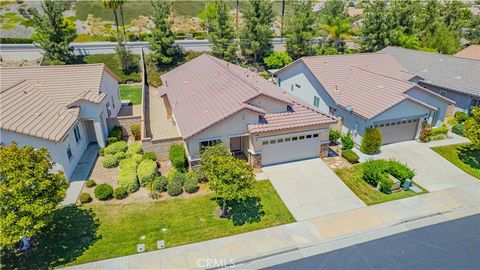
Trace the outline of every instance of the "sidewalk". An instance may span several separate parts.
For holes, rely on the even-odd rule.
[[[195,269],[216,268],[228,265],[235,265],[239,268],[248,264],[253,265],[263,259],[267,260],[273,256],[281,256],[285,259],[293,259],[351,245],[403,231],[469,215],[480,213],[480,181],[477,183],[443,190],[372,206],[354,209],[347,211],[303,221],[223,238],[166,249],[90,263],[67,268],[69,269]],[[258,265],[253,268],[263,267]]]

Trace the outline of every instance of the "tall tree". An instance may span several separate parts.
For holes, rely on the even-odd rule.
[[[467,119],[464,123],[464,135],[471,141],[473,146],[479,149],[480,149],[480,107],[472,107],[471,110],[471,117]]]
[[[328,33],[327,36],[331,44],[337,51],[343,51],[344,47],[345,42],[343,41],[351,36],[351,23],[349,19],[340,17],[334,17],[330,24],[326,24],[322,25],[322,29]]]
[[[178,45],[175,45],[175,36],[171,28],[171,23],[169,17],[171,10],[171,2],[167,1],[153,1],[151,2],[153,9],[152,20],[155,25],[151,30],[152,33],[150,38],[148,39],[152,53],[150,55],[155,62],[159,66],[172,64],[178,61],[182,55],[182,52]]]
[[[228,12],[226,4],[224,1],[217,1],[215,4],[216,15],[213,20],[212,25],[211,32],[208,37],[209,41],[213,44],[212,47],[213,54],[218,57],[226,60],[232,62],[235,58],[235,52],[237,45],[235,41],[235,36],[232,24],[228,15]]]
[[[29,238],[41,232],[44,227],[47,226],[52,212],[65,197],[68,183],[62,172],[50,173],[53,166],[49,152],[44,148],[37,150],[30,146],[18,148],[16,144],[8,146],[0,146],[0,190],[0,246],[3,247],[11,248],[21,240]]]
[[[119,32],[119,25],[118,21],[117,10],[119,6],[119,1],[117,0],[103,0],[103,3],[104,7],[105,7],[112,10],[114,15],[115,24],[117,32],[118,34]]]
[[[45,58],[52,64],[59,64],[72,63],[74,60],[73,48],[69,48],[69,44],[76,38],[76,30],[69,20],[63,18],[62,13],[65,9],[65,4],[61,1],[44,0],[41,5],[42,9],[41,13],[36,10],[36,9],[32,11],[32,20],[34,23],[35,33],[32,37],[34,44],[42,49]]]
[[[389,45],[390,17],[387,10],[387,0],[378,0],[366,3],[365,13],[364,11],[365,16],[363,22],[363,34],[365,38],[364,46],[367,51],[376,51],[381,49]]]
[[[341,0],[326,0],[324,4],[322,9],[320,11],[320,19],[322,24],[331,24],[333,19],[338,17],[345,18],[349,15],[346,14],[345,3],[345,1]]]
[[[254,61],[259,62],[272,51],[271,38],[273,34],[272,25],[274,16],[272,6],[272,1],[268,0],[249,0],[244,15],[245,23],[239,33],[240,39],[240,46],[243,56]]]
[[[297,59],[303,56],[314,55],[315,53],[315,49],[311,41],[313,37],[316,26],[316,16],[312,9],[313,7],[313,1],[309,0],[303,1],[293,1],[293,15],[288,18],[286,26],[286,50],[292,59]]]
[[[465,37],[472,43],[476,44],[480,44],[480,15],[475,15],[477,16],[472,16],[472,17],[469,23],[468,28],[465,34]]]
[[[217,14],[216,3],[212,2],[206,2],[205,8],[198,14],[198,16],[202,21],[205,26],[208,34],[209,33],[213,30],[215,21]]]
[[[125,28],[124,17],[123,6],[125,2],[125,0],[117,0],[120,12],[123,31],[124,36],[124,40],[127,40],[127,37]]]
[[[457,52],[460,48],[460,38],[459,33],[454,30],[450,29],[447,25],[441,24],[435,31],[433,34],[429,34],[424,44],[428,48],[434,48],[437,52],[445,54],[453,54]]]

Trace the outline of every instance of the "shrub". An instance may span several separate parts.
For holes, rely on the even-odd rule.
[[[99,156],[102,156],[103,157],[105,153],[104,154],[105,148],[101,148],[99,151]]]
[[[96,183],[94,179],[90,179],[86,181],[85,185],[88,189],[89,188],[96,186]]]
[[[387,168],[387,162],[384,160],[376,160],[370,159],[363,163],[362,171],[363,175],[363,179],[368,183],[374,186],[376,186],[381,179],[385,177],[385,172]]]
[[[145,186],[148,183],[154,180],[155,176],[159,175],[158,174],[157,166],[156,162],[149,160],[144,160],[138,165],[137,172],[137,176],[141,186]]]
[[[119,160],[119,161],[125,159],[126,157],[125,153],[123,152],[117,152],[117,153],[113,155],[113,156]]]
[[[97,185],[94,191],[95,197],[100,200],[108,200],[112,198],[113,192],[113,187],[108,184],[99,184],[101,185]]]
[[[92,201],[92,198],[89,193],[83,192],[85,193],[81,193],[79,197],[79,201],[83,204],[88,203]]]
[[[175,174],[174,172],[172,179],[171,177],[171,182],[177,182],[181,184],[183,187],[183,183],[184,184],[186,180],[186,176],[185,174],[180,172],[176,172]]]
[[[281,68],[288,64],[292,62],[292,59],[287,52],[283,51],[278,51],[272,53],[263,59],[266,66],[270,69],[276,69]]]
[[[366,128],[365,132],[362,138],[360,149],[363,153],[368,154],[375,154],[379,152],[380,151],[380,147],[382,143],[382,136],[380,130],[377,128]]]
[[[143,148],[142,144],[138,142],[133,142],[135,143],[130,144],[127,151],[126,150],[126,155],[127,157],[131,157],[134,154],[142,154],[143,152]]]
[[[108,137],[107,140],[107,145],[109,145],[118,141],[119,140],[115,137]]]
[[[441,126],[443,127],[433,128],[431,131],[431,136],[444,135],[446,135],[448,132],[448,128],[445,126]]]
[[[109,137],[114,137],[118,140],[116,141],[121,141],[123,138],[123,128],[120,126],[114,126],[110,132]]]
[[[164,176],[158,176],[154,178],[153,185],[154,190],[158,192],[163,192],[167,190],[168,181],[166,177]]]
[[[198,172],[194,170],[191,170],[185,174],[186,179],[189,180],[187,179],[192,179],[192,181],[198,182],[197,183],[201,181],[201,179],[202,175]]]
[[[329,139],[332,144],[336,144],[338,139],[340,139],[341,135],[341,132],[339,130],[335,130],[333,129],[329,131]]]
[[[454,117],[457,122],[461,124],[462,123],[469,118],[467,114],[466,113],[461,111],[457,111],[456,113],[455,111]]]
[[[399,180],[403,183],[407,179],[412,179],[415,174],[413,170],[409,168],[405,165],[395,160],[391,159],[392,160],[369,160],[363,163],[362,171],[363,175],[362,178],[368,183],[376,187],[379,182],[387,182],[380,184],[379,188],[382,189],[381,184],[388,184],[388,189],[390,188],[392,183],[391,179],[389,179],[388,174],[390,174]]]
[[[393,182],[388,176],[386,176],[382,178],[381,179],[378,183],[378,189],[382,192],[386,193],[390,193],[390,187],[392,186]]]
[[[119,141],[109,145],[106,147],[104,152],[106,155],[109,154],[115,154],[119,152],[124,152],[128,149],[128,145],[127,142],[123,141]]]
[[[193,193],[197,191],[198,189],[198,180],[195,178],[187,178],[185,181],[183,186],[185,191],[188,193]]]
[[[452,127],[452,132],[458,135],[463,136],[464,136],[464,125],[463,123],[461,124],[457,124]]]
[[[182,183],[181,183],[177,181],[173,181],[169,183],[168,182],[167,189],[167,193],[171,196],[177,196],[181,194],[183,192],[182,187]]]
[[[157,161],[157,157],[155,152],[146,152],[143,157],[143,159],[148,159],[153,161]]]
[[[137,168],[138,164],[137,161],[132,158],[127,158],[129,159],[125,159],[120,162],[120,171],[118,181],[119,185],[125,188],[128,193],[131,193],[135,192],[139,189],[139,185],[137,177]]]
[[[135,140],[140,140],[141,138],[141,134],[140,125],[138,124],[133,124],[135,125],[131,125],[130,129],[133,136],[134,136]]]
[[[415,174],[413,170],[409,168],[405,165],[395,160],[389,160],[387,166],[387,172],[399,180],[403,183],[406,179],[411,179],[413,178]]]
[[[353,148],[354,144],[353,138],[352,137],[350,131],[348,131],[345,135],[341,136],[342,150],[351,150]]]
[[[121,186],[114,189],[113,194],[113,195],[115,199],[120,199],[118,200],[126,198],[128,195],[128,194],[125,188]]]
[[[342,157],[344,157],[349,163],[353,164],[358,162],[359,161],[359,157],[354,151],[350,150],[343,150],[342,153]]]
[[[184,145],[176,144],[172,144],[169,149],[169,158],[174,168],[176,168],[178,171],[183,172],[185,171],[185,150],[183,146]]]
[[[113,168],[118,166],[119,164],[120,158],[119,160],[118,156],[110,154],[108,154],[103,157],[102,164],[104,168]]]
[[[427,122],[423,122],[422,125],[421,132],[420,130],[419,138],[421,142],[428,142],[430,138],[431,132],[431,127]]]

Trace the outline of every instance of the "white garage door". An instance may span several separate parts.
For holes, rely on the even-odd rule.
[[[382,134],[382,144],[386,144],[404,141],[413,140],[415,137],[419,120],[418,118],[416,119],[393,121],[388,122],[375,125],[379,128]]]
[[[298,135],[288,136],[290,135],[261,138],[262,148],[262,164],[263,166],[286,162],[303,159],[314,158],[319,156],[321,142],[319,136],[319,131]]]

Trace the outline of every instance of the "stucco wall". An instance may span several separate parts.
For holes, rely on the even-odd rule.
[[[258,123],[258,116],[259,114],[249,110],[241,110],[241,111],[227,118],[199,133],[190,138],[185,142],[191,159],[199,159],[200,143],[202,141],[220,139],[228,148],[230,142],[229,137],[243,135],[248,133],[247,124],[253,124]]]
[[[287,105],[283,102],[264,95],[261,95],[249,101],[248,103],[255,106],[259,107],[263,109],[268,113],[275,113],[286,112],[287,108]]]
[[[467,112],[471,104],[471,102],[472,98],[470,96],[456,92],[448,90],[446,90],[442,88],[429,85],[427,85],[420,83],[421,85],[429,90],[434,92],[438,94],[442,91],[446,92],[445,93],[445,97],[451,100],[455,101],[455,103],[456,111],[462,111]]]
[[[329,107],[336,107],[334,102],[326,91],[306,66],[303,62],[299,62],[294,65],[284,70],[277,75],[277,82],[279,82],[279,86],[283,89],[295,95],[303,100],[308,103],[312,105],[314,104],[314,96],[320,97],[319,109],[327,114],[329,111]],[[300,88],[296,87],[296,84],[300,86]],[[293,86],[293,92],[292,89],[292,84]]]
[[[438,113],[437,120],[434,124],[432,121],[431,125],[435,127],[438,127],[442,125],[445,119],[449,104],[449,102],[442,98],[428,91],[420,89],[416,87],[417,88],[413,88],[407,92],[408,95],[416,99],[426,103],[434,107],[438,108],[437,115]]]
[[[169,158],[169,149],[171,144],[183,144],[183,140],[180,138],[175,138],[177,139],[161,140],[154,141],[150,140],[146,140],[142,141],[143,148],[144,152],[155,152],[158,160],[167,161]]]
[[[109,72],[105,71],[103,73],[100,89],[102,92],[107,94],[107,96],[102,103],[102,107],[106,118],[111,117],[116,117],[121,107],[121,102],[119,93],[118,82]],[[111,116],[108,116],[107,111],[107,101],[110,105],[111,109]]]

